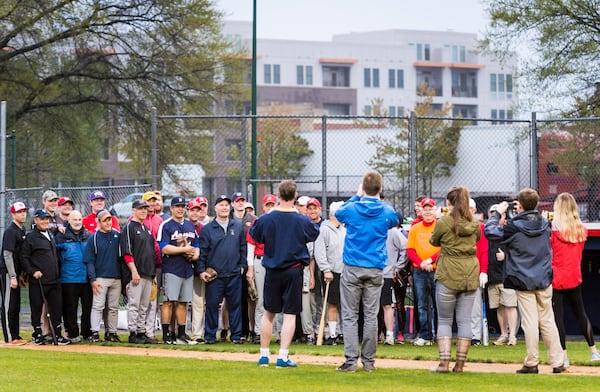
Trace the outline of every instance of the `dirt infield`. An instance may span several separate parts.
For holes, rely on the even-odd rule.
[[[20,346],[10,346],[5,344],[0,346],[4,348],[82,353],[115,354],[122,355],[145,356],[186,358],[206,360],[220,360],[256,362],[258,354],[224,352],[215,352],[179,350],[144,347],[107,346],[84,344],[76,344],[65,346],[38,346],[31,344]],[[437,361],[392,359],[377,359],[375,365],[380,368],[419,369],[425,370],[437,367]],[[470,372],[493,373],[513,373],[521,366],[517,364],[482,363],[468,362],[465,366],[465,371]],[[292,355],[294,361],[300,364],[306,364],[338,367],[343,361],[343,357],[337,356]],[[571,366],[565,374],[570,375],[579,375],[600,376],[600,367],[588,366]],[[539,365],[540,373],[547,374],[553,373],[551,367],[546,365]]]

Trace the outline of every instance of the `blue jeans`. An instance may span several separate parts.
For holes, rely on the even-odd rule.
[[[418,332],[418,337],[427,340],[432,340],[433,336],[432,327],[432,321],[435,320],[435,297],[434,272],[427,272],[417,269],[413,270],[413,283],[415,294],[417,298],[418,314],[420,329]]]

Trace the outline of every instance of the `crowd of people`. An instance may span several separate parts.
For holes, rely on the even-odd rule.
[[[277,193],[263,196],[260,218],[242,192],[218,196],[213,202],[214,217],[209,215],[209,202],[203,195],[190,200],[179,196],[172,199],[166,214],[159,191],[149,191],[132,203],[131,216],[122,226],[105,206],[105,194],[99,189],[89,194],[90,213],[84,217],[69,198],[48,189],[42,196],[43,207],[34,211],[30,231],[26,227],[28,207],[18,200],[10,206],[12,222],[4,232],[1,256],[5,341],[15,345],[29,343],[21,335],[19,321],[21,287],[28,286],[33,344],[121,341],[117,331],[120,297],[126,296],[129,344],[158,344],[157,330],[162,330],[162,344],[211,344],[229,339],[233,344],[260,343],[259,366],[269,366],[273,333],[279,344],[277,368],[297,367],[289,356],[289,345],[295,340],[309,344],[344,345],[345,362],[336,369],[341,372],[357,372],[359,357],[364,371],[374,371],[377,344],[405,344],[406,313],[404,304],[409,286],[413,290],[415,335],[409,340],[416,346],[438,345],[439,365],[432,372],[462,372],[471,346],[480,345],[487,335],[481,331],[485,304],[496,311],[500,335],[492,344],[516,346],[519,323],[524,333],[527,355],[518,373],[538,373],[538,340],[541,333],[554,374],[569,368],[565,336],[563,301],[569,301],[590,349],[591,361],[600,360],[581,295],[581,257],[587,234],[572,194],[562,193],[555,200],[553,221],[537,210],[538,196],[534,189],[522,189],[515,200],[491,206],[486,224],[476,218],[477,206],[465,187],[451,187],[441,209],[431,197],[419,196],[415,202],[415,217],[407,234],[403,227],[404,217],[382,201],[383,178],[378,172],[365,173],[356,195],[343,202],[330,203],[326,220],[319,199],[299,195],[294,180],[281,181]],[[453,332],[456,329],[456,362],[451,371]]]

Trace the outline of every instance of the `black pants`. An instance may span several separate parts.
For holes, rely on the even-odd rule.
[[[558,329],[561,345],[564,351],[566,349],[564,317],[564,307],[563,305],[564,299],[568,300],[574,314],[579,324],[580,330],[590,347],[595,344],[593,336],[593,332],[591,324],[585,312],[581,291],[581,285],[574,288],[565,290],[560,290],[554,289],[552,301],[556,324]]]
[[[50,321],[54,327],[55,331],[59,332],[61,327],[62,313],[62,302],[61,285],[58,283],[54,284],[42,285],[46,299],[48,302],[48,311],[50,314]],[[31,312],[31,322],[34,329],[41,328],[41,317],[43,302],[39,281],[37,279],[30,277],[29,284],[29,293]]]
[[[0,286],[3,298],[3,303],[5,314],[2,315],[3,318],[6,317],[7,323],[8,333],[5,337],[6,342],[16,339],[20,337],[19,324],[20,302],[20,287],[14,288],[10,288],[10,280],[8,274],[1,274],[0,279],[2,279]]]
[[[63,318],[65,330],[69,338],[74,338],[79,336],[79,329],[77,320],[79,300],[81,302],[82,313],[81,318],[81,335],[88,338],[91,334],[91,322],[90,322],[92,303],[92,291],[90,283],[62,283],[62,294]]]

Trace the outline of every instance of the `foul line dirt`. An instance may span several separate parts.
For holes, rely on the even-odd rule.
[[[257,362],[258,354],[226,352],[213,352],[190,350],[178,350],[143,347],[128,347],[76,344],[65,346],[53,346],[49,345],[39,346],[31,344],[20,346],[11,346],[3,343],[2,348],[83,353],[162,357],[187,358],[202,360],[219,360]],[[383,368],[413,369],[428,370],[437,366],[438,361],[420,360],[388,359],[378,358],[375,363],[376,367]],[[521,366],[518,364],[486,363],[466,362],[465,367],[465,372],[492,373],[513,373]],[[342,356],[292,355],[293,360],[300,364],[305,364],[337,367],[345,360]],[[564,375],[577,375],[600,376],[600,367],[590,366],[571,366]],[[539,369],[541,374],[552,374],[552,368],[547,365],[540,365]]]

